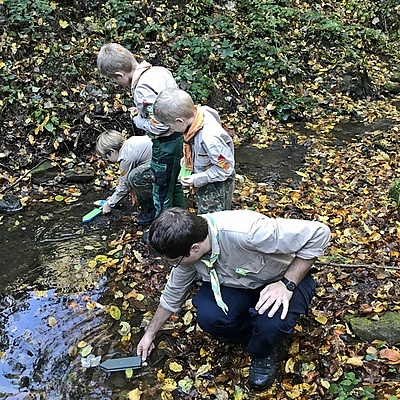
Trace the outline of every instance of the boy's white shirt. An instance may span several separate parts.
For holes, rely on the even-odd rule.
[[[190,177],[195,187],[200,187],[210,183],[224,181],[234,173],[235,164],[234,155],[234,144],[232,138],[221,125],[220,118],[216,110],[207,106],[201,106],[200,109],[204,114],[204,125],[193,138],[192,149],[193,169],[193,173]],[[217,163],[221,161],[221,156],[223,163],[228,169],[223,168]]]
[[[133,136],[125,140],[119,152],[117,161],[119,164],[120,170],[125,174],[121,174],[118,185],[116,187],[112,195],[107,199],[107,203],[112,207],[125,197],[130,191],[129,185],[127,180],[129,173],[132,169],[144,164],[150,164],[152,151],[152,140],[146,135],[142,136]]]
[[[138,114],[134,118],[134,122],[137,127],[144,130],[149,134],[157,137],[162,136],[168,136],[174,133],[168,126],[157,122],[152,117],[152,108],[156,98],[161,91],[167,88],[177,88],[178,86],[170,71],[163,67],[155,66],[147,67],[151,64],[144,62],[140,63],[137,69],[137,76],[133,75],[131,90],[133,96],[133,100],[138,110]]]

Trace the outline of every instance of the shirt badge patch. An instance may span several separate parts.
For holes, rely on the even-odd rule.
[[[230,167],[229,164],[223,156],[221,153],[218,158],[218,160],[217,165],[225,171],[228,171]]]

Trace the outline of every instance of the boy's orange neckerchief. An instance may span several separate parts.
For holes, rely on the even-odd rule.
[[[145,61],[144,61],[142,62],[141,62],[135,70],[135,71],[132,78],[131,87],[134,88],[138,82],[138,81],[143,73],[153,66],[149,63]]]
[[[187,132],[183,133],[183,138],[184,142],[183,149],[183,153],[185,166],[187,170],[193,170],[193,164],[191,146],[190,141],[192,140],[199,130],[203,128],[204,124],[204,114],[199,106],[195,106],[196,110],[196,115],[192,123]]]

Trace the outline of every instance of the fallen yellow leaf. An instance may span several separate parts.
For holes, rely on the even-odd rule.
[[[346,363],[350,365],[357,366],[362,366],[363,364],[362,357],[349,357],[351,358],[347,359]]]
[[[317,316],[316,315],[315,320],[318,322],[324,325],[326,324],[328,320],[327,317],[323,316]]]
[[[169,392],[170,392],[174,391],[177,387],[177,384],[174,379],[170,378],[166,378],[168,379],[165,379],[163,384],[162,386],[162,390]]]
[[[171,362],[169,365],[169,369],[173,371],[174,372],[180,372],[184,369],[183,368],[179,363],[175,362]]]
[[[285,366],[285,373],[294,373],[295,371],[295,360],[292,358],[290,358],[286,361]]]
[[[139,400],[141,396],[142,392],[143,391],[139,391],[141,390],[137,388],[129,392],[128,393],[128,400]]]

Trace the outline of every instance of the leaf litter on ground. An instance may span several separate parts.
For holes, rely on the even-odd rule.
[[[245,347],[213,340],[196,325],[195,311],[189,300],[185,303],[180,313],[173,316],[157,339],[157,364],[152,366],[151,358],[145,378],[129,378],[140,386],[140,400],[149,399],[156,395],[166,399],[184,398],[249,399],[334,399],[336,394],[345,387],[347,374],[354,373],[353,385],[348,390],[354,398],[362,398],[364,387],[369,387],[375,398],[392,399],[400,397],[399,368],[400,352],[399,347],[377,340],[369,344],[358,339],[345,319],[349,315],[362,315],[372,319],[381,317],[387,310],[399,310],[400,294],[397,283],[400,272],[389,268],[400,264],[399,244],[400,238],[399,209],[388,195],[389,184],[400,175],[399,164],[400,144],[399,115],[391,110],[390,117],[393,122],[388,130],[367,131],[355,140],[344,143],[332,143],[322,137],[299,137],[309,148],[304,167],[300,172],[299,184],[294,190],[290,179],[277,188],[255,182],[244,176],[237,177],[234,204],[234,208],[249,208],[273,217],[315,219],[328,224],[332,231],[332,241],[316,272],[317,290],[308,315],[301,318],[292,337],[280,350],[278,376],[273,386],[265,392],[255,393],[248,390],[246,385],[250,361]],[[161,260],[151,258],[130,221],[125,221],[122,237],[129,239],[112,242],[110,250],[122,246],[116,263],[107,263],[104,269],[109,274],[110,294],[121,292],[111,300],[121,313],[118,319],[128,322],[133,329],[137,325],[129,341],[117,340],[114,346],[120,346],[126,353],[133,353],[140,337],[156,308],[160,294],[168,275],[168,268]],[[370,123],[375,112],[380,119],[383,111],[372,106],[363,112]],[[292,132],[292,127],[288,126],[287,132]],[[135,295],[131,295],[133,283]],[[143,295],[138,302],[137,294]]]

